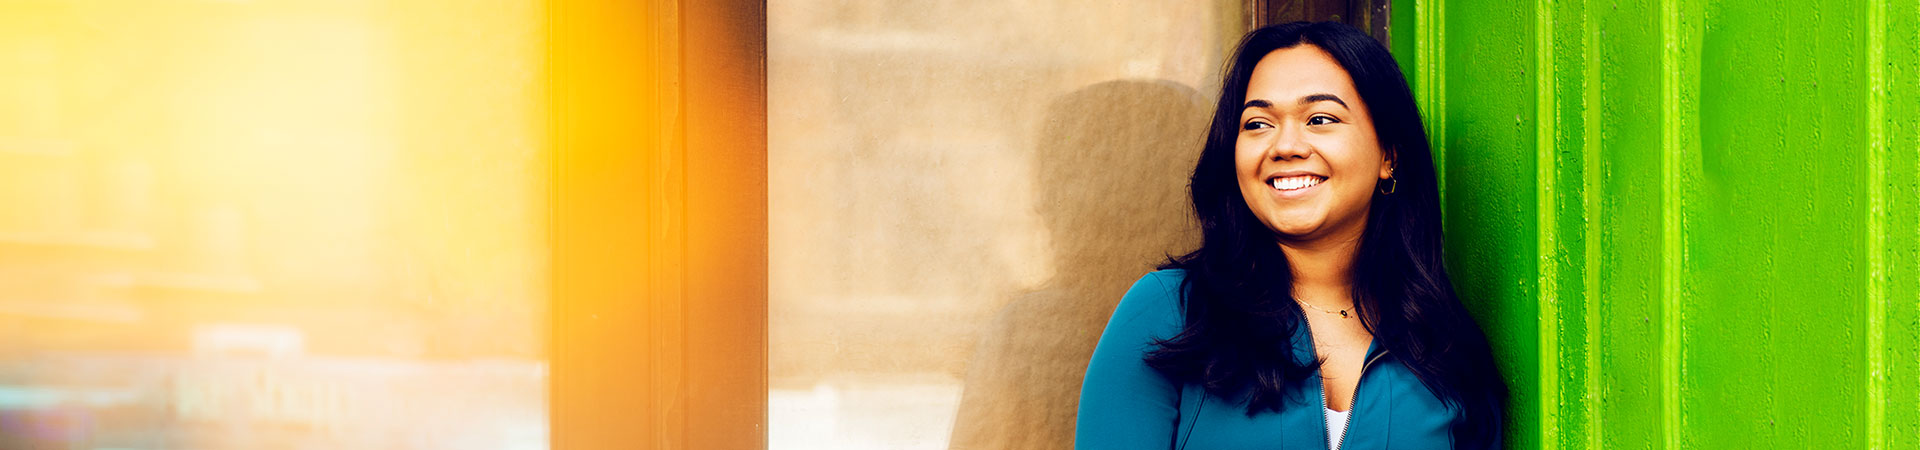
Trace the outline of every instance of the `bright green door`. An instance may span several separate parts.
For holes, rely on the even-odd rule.
[[[1399,0],[1393,2],[1393,46],[1421,100],[1440,163],[1452,278],[1489,333],[1513,390],[1509,441],[1514,448],[1920,448],[1920,215],[1920,10],[1920,1],[1581,1]]]

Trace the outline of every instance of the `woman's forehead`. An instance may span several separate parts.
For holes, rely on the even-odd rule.
[[[1350,98],[1355,91],[1351,78],[1332,56],[1316,46],[1303,44],[1270,52],[1257,63],[1249,79],[1247,98],[1268,100],[1277,104],[1290,104],[1299,97],[1316,93],[1329,93]]]

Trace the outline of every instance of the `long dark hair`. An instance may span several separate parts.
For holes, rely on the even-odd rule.
[[[1497,441],[1507,389],[1497,370],[1484,334],[1457,297],[1443,264],[1443,244],[1435,169],[1425,133],[1409,87],[1387,49],[1367,35],[1344,24],[1296,22],[1257,29],[1246,36],[1230,61],[1206,141],[1190,181],[1191,201],[1203,234],[1201,248],[1162,264],[1161,269],[1184,269],[1187,274],[1180,290],[1186,315],[1184,332],[1158,343],[1145,361],[1171,377],[1203,385],[1209,392],[1228,398],[1246,394],[1247,414],[1283,408],[1284,385],[1302,380],[1318,369],[1319,361],[1296,361],[1291,336],[1304,318],[1292,295],[1292,273],[1273,233],[1251,213],[1236,183],[1234,154],[1244,99],[1255,64],[1272,51],[1304,44],[1324,50],[1346,70],[1373,118],[1378,141],[1394,162],[1395,185],[1391,194],[1374,194],[1352,269],[1354,307],[1378,346],[1412,370],[1427,387],[1461,415],[1452,425],[1456,446],[1479,449]]]

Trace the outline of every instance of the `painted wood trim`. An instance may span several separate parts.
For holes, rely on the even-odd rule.
[[[1557,89],[1553,42],[1554,14],[1553,0],[1534,0],[1533,38],[1535,110],[1534,124],[1536,227],[1536,299],[1539,320],[1535,327],[1540,355],[1537,361],[1539,395],[1536,399],[1541,412],[1539,435],[1540,445],[1545,449],[1555,448],[1560,431],[1561,403],[1559,388],[1561,374],[1559,286],[1559,236],[1557,198],[1559,187],[1557,148]]]
[[[1583,228],[1583,273],[1584,371],[1583,402],[1587,448],[1602,449],[1603,423],[1601,419],[1602,377],[1602,328],[1600,280],[1601,258],[1603,254],[1601,227],[1606,223],[1603,209],[1601,170],[1602,152],[1604,148],[1602,126],[1602,82],[1600,74],[1599,32],[1593,0],[1583,0],[1582,9],[1583,90],[1582,107],[1582,211],[1586,218]]]
[[[1866,406],[1866,447],[1871,450],[1886,448],[1886,368],[1887,281],[1886,247],[1888,214],[1886,209],[1887,155],[1888,142],[1885,127],[1885,95],[1886,91],[1885,60],[1887,27],[1885,2],[1875,1],[1867,4],[1867,94],[1868,182],[1867,230],[1865,242],[1868,271],[1865,326]]]
[[[1415,72],[1413,76],[1414,91],[1419,110],[1424,120],[1435,168],[1435,174],[1442,211],[1443,229],[1446,215],[1446,144],[1444,98],[1445,89],[1444,84],[1445,61],[1443,0],[1412,0],[1415,20],[1414,45]]]
[[[1681,448],[1684,432],[1688,428],[1684,407],[1687,356],[1685,338],[1688,250],[1689,240],[1685,223],[1689,205],[1689,184],[1698,179],[1693,166],[1699,151],[1698,107],[1699,83],[1698,39],[1693,31],[1698,15],[1690,0],[1661,0],[1659,20],[1662,40],[1660,57],[1662,102],[1661,205],[1661,285],[1660,358],[1662,443],[1665,448]]]
[[[1663,45],[1660,57],[1662,98],[1671,99],[1663,104],[1661,171],[1661,296],[1660,346],[1661,414],[1663,448],[1671,449],[1678,448],[1680,411],[1679,372],[1680,345],[1678,332],[1681,318],[1678,309],[1681,294],[1679,284],[1681,243],[1679,215],[1683,210],[1677,184],[1680,180],[1678,173],[1679,130],[1677,124],[1679,109],[1676,101],[1679,92],[1678,67],[1678,13],[1677,0],[1662,0],[1659,20]]]

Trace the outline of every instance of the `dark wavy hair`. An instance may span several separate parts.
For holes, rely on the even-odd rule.
[[[1452,426],[1456,446],[1481,449],[1498,442],[1507,388],[1495,365],[1485,335],[1457,297],[1443,264],[1443,242],[1435,169],[1426,135],[1409,87],[1387,49],[1361,31],[1337,22],[1298,22],[1259,28],[1246,35],[1229,63],[1204,147],[1190,180],[1191,202],[1202,232],[1201,248],[1168,261],[1159,268],[1187,271],[1181,290],[1186,323],[1182,333],[1158,343],[1145,362],[1171,377],[1203,385],[1210,392],[1226,398],[1247,395],[1247,414],[1283,408],[1284,386],[1304,379],[1318,369],[1319,361],[1297,361],[1292,354],[1292,334],[1305,317],[1292,297],[1292,272],[1275,236],[1250,210],[1237,185],[1234,155],[1241,111],[1254,66],[1272,51],[1308,44],[1328,52],[1351,77],[1360,97],[1372,114],[1378,141],[1395,163],[1396,186],[1391,194],[1374,194],[1352,269],[1354,309],[1379,346],[1412,370],[1432,392],[1461,414]]]

